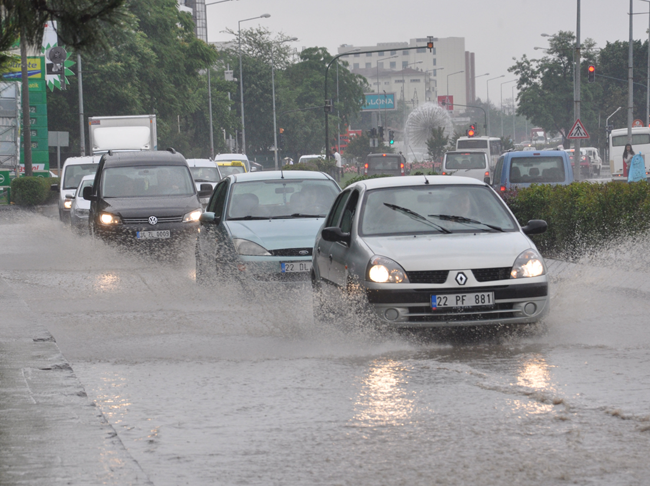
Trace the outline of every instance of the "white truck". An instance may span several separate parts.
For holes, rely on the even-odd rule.
[[[132,151],[157,150],[157,134],[156,115],[136,115],[134,116],[97,116],[88,118],[90,146],[93,154],[100,154],[112,150]]]

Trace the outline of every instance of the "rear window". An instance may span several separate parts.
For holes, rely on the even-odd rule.
[[[450,170],[463,169],[486,169],[486,158],[484,153],[466,153],[452,154],[448,153],[445,160],[445,168]]]
[[[643,134],[632,134],[632,146],[637,145],[650,144],[650,134],[641,133]],[[624,147],[627,143],[627,134],[623,135],[617,136],[612,137],[612,146],[617,147],[619,146]]]
[[[383,156],[381,157],[375,157],[367,159],[368,167],[372,169],[379,170],[393,170],[400,169],[400,165],[402,161],[399,156]]]
[[[562,157],[556,156],[549,156],[547,157],[518,157],[512,158],[509,177],[511,183],[544,183],[563,182],[565,179],[564,165]]]
[[[487,140],[457,140],[457,149],[484,149],[488,147],[488,143]]]

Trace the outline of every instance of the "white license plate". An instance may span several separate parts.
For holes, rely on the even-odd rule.
[[[281,272],[284,273],[309,272],[312,268],[312,261],[305,261],[303,262],[293,262],[281,263]]]
[[[478,293],[455,294],[435,295],[431,295],[431,303],[432,309],[454,307],[494,306],[494,292],[480,292]]]
[[[170,230],[161,230],[157,231],[140,231],[136,233],[136,239],[161,239],[170,238]]]

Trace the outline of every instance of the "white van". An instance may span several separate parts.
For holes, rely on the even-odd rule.
[[[57,185],[52,185],[52,190],[59,190],[58,207],[60,220],[65,223],[70,223],[70,208],[76,191],[83,177],[89,175],[94,175],[97,170],[101,155],[88,156],[69,157],[65,162],[61,171],[60,183]]]
[[[245,154],[229,153],[224,154],[219,154],[215,156],[214,161],[218,163],[219,162],[231,162],[236,161],[243,162],[246,168],[246,172],[251,172],[251,165],[248,158]]]
[[[451,175],[474,178],[480,181],[484,181],[490,177],[489,159],[487,153],[480,151],[465,151],[459,152],[447,152],[444,156],[442,167],[442,175]]]

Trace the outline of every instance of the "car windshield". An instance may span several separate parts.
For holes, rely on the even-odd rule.
[[[102,193],[104,197],[155,197],[175,195],[191,195],[195,193],[195,187],[187,167],[183,166],[135,166],[133,167],[121,167],[107,168],[102,178]]]
[[[446,169],[460,170],[465,169],[486,169],[486,157],[484,153],[457,153],[455,154],[447,153],[446,160]]]
[[[365,194],[360,220],[359,233],[364,236],[410,235],[435,233],[436,234],[484,231],[515,231],[518,226],[498,196],[486,186],[461,185],[424,185],[415,187],[396,187],[369,191]]]
[[[244,173],[245,173],[245,167],[242,165],[220,165],[219,167],[221,172],[224,177],[235,174]]]
[[[221,180],[219,176],[219,172],[216,167],[191,167],[190,169],[195,182],[217,182]]]
[[[63,189],[76,189],[84,176],[95,174],[99,164],[82,164],[78,165],[74,165],[68,165],[65,169]]]
[[[556,156],[550,156],[546,157],[513,157],[510,169],[510,183],[544,183],[563,182],[565,178],[564,166],[562,157]]]
[[[329,180],[280,180],[245,182],[234,184],[230,196],[228,215],[228,219],[253,219],[322,217],[326,216],[339,191],[335,183]]]

